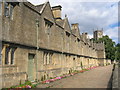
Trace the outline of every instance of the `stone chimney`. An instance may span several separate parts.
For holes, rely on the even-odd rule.
[[[86,31],[85,36],[86,40],[88,37],[88,33]]]
[[[73,24],[71,24],[72,33],[77,36],[79,37],[79,24],[77,23]]]
[[[59,5],[57,6],[52,7],[52,10],[54,17],[57,21],[61,20],[61,8],[63,8]]]
[[[82,33],[83,38],[86,39],[87,39],[88,35],[88,33],[86,32],[84,33]]]
[[[78,25],[80,24],[76,23],[74,25],[73,23],[71,27],[72,29],[73,30],[77,30],[78,29]]]

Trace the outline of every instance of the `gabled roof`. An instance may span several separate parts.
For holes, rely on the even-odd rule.
[[[35,6],[38,12],[39,11],[40,12],[44,5],[45,4],[39,4],[41,5],[37,5]]]
[[[40,13],[40,15],[43,11],[48,2],[44,3],[45,4],[36,5],[36,6],[27,1],[28,2],[23,2],[24,4],[38,13]]]
[[[65,30],[70,33],[71,33],[71,28],[67,17],[65,17],[63,25],[63,28],[65,28],[65,26],[67,23],[70,30]]]
[[[37,12],[39,13],[39,12],[35,6],[29,2],[23,2],[24,4],[25,5]]]
[[[41,8],[39,11],[41,15],[42,13],[49,2],[48,0],[47,2],[46,2],[38,8]]]

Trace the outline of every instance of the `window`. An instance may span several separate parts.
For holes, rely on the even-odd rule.
[[[49,55],[49,53],[47,53],[46,56],[46,64],[50,64]]]
[[[11,64],[14,64],[14,53],[16,49],[17,48],[12,48],[11,51]]]
[[[43,61],[44,65],[47,65],[51,63],[52,61],[52,56],[53,54],[52,53],[44,52],[43,57]]]
[[[9,17],[9,4],[7,3],[5,3],[5,17]]]
[[[45,66],[46,62],[46,58],[47,60],[46,53],[44,51],[43,58],[43,63]]]
[[[66,32],[66,36],[68,36],[69,38],[70,34],[71,33]]]
[[[43,62],[45,66],[47,59],[47,53],[44,52],[43,57]]]
[[[11,4],[6,2],[4,6],[5,8],[4,12],[6,13],[4,13],[5,17],[10,17],[8,18],[13,19],[13,13],[14,5]]]
[[[73,60],[75,60],[75,57],[73,57]]]
[[[5,64],[14,64],[14,55],[16,48],[12,47],[6,47],[5,54]]]
[[[80,39],[77,38],[77,41],[80,42]]]
[[[29,61],[30,60],[34,60],[35,56],[35,54],[33,54],[29,53],[28,56]]]
[[[10,47],[6,47],[5,54],[5,64],[9,64],[9,55]]]
[[[10,5],[10,18],[13,19],[13,10],[14,6],[12,5]]]
[[[50,33],[50,29],[52,26],[54,24],[50,21],[46,19],[44,19],[45,23],[45,29],[46,27],[45,32],[46,33],[49,35]]]
[[[49,58],[49,63],[52,63],[52,59],[53,53],[48,54],[50,55]]]

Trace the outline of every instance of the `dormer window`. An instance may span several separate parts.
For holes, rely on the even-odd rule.
[[[4,8],[5,6],[4,10],[5,8],[4,13],[5,17],[10,17],[8,18],[13,19],[13,13],[14,5],[10,3],[6,2],[5,1]]]
[[[10,18],[13,19],[13,12],[14,6],[12,5],[10,5]]]
[[[66,36],[68,36],[69,38],[70,35],[71,34],[66,31]]]
[[[5,17],[9,17],[9,3],[5,3],[5,14],[4,12]]]
[[[45,29],[46,27],[45,33],[50,34],[50,29],[53,25],[54,24],[50,21],[44,18],[45,24]]]
[[[81,39],[77,38],[77,41],[80,42],[80,40]]]

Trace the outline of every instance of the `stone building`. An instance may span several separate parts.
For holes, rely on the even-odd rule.
[[[0,62],[1,62],[0,68],[2,71],[1,75],[2,77],[2,87],[9,87],[13,85],[18,85],[19,83],[23,83],[27,80],[32,81],[40,81],[48,79],[51,77],[54,77],[69,73],[75,70],[80,70],[84,68],[101,65],[105,65],[105,55],[104,44],[102,43],[94,43],[87,38],[87,33],[84,33],[80,34],[80,31],[78,23],[73,24],[70,26],[67,16],[63,19],[61,18],[61,14],[62,8],[59,4],[59,6],[51,7],[49,2],[46,2],[43,4],[35,6],[29,2],[2,2],[0,5],[1,9],[0,10],[0,23],[1,21],[0,28],[1,35],[0,39],[2,43],[1,54],[2,57]]]
[[[94,31],[94,32],[93,36],[95,40],[99,40],[98,39],[103,37],[103,30],[98,30]]]

